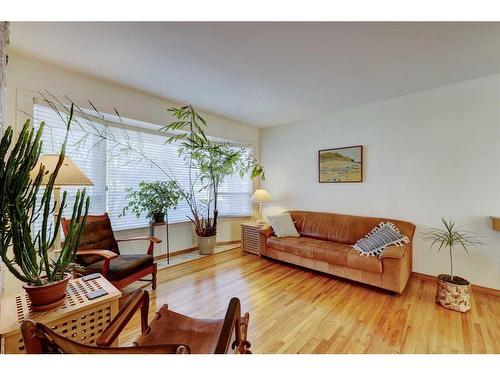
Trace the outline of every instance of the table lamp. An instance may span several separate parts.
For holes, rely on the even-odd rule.
[[[259,205],[259,216],[257,221],[259,224],[263,224],[264,222],[262,219],[262,209],[263,203],[273,202],[271,197],[267,191],[263,189],[257,189],[252,196],[252,202],[260,204]]]
[[[54,216],[54,223],[57,221],[61,196],[60,192],[62,186],[94,186],[92,182],[70,158],[65,157],[57,175],[55,182],[53,193],[55,205]],[[59,159],[59,155],[52,154],[48,154],[41,157],[30,173],[30,177],[34,180],[39,170],[41,165],[43,165],[48,173],[45,174],[40,185],[46,185],[48,182],[51,174],[55,169]],[[61,237],[59,228],[55,228],[56,234],[56,239],[54,243],[53,251],[61,251]]]

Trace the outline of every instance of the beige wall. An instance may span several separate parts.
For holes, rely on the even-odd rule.
[[[74,101],[81,104],[90,100],[104,112],[112,112],[112,108],[116,107],[122,116],[163,125],[170,121],[166,109],[175,103],[109,82],[66,69],[19,53],[11,49],[9,53],[9,64],[7,70],[7,77],[6,124],[20,126],[27,117],[23,112],[29,109],[32,103],[32,98],[37,92],[47,90],[59,97],[68,96]],[[217,137],[245,143],[252,144],[258,147],[258,129],[248,125],[217,116],[209,113],[202,113],[209,124],[208,134]],[[171,251],[194,247],[196,242],[191,223],[180,223],[170,226],[170,244]],[[235,218],[222,218],[220,223],[217,241],[239,240],[240,235],[239,223],[241,219]],[[117,232],[117,237],[124,238],[150,234],[148,228],[137,229]],[[6,295],[18,291],[21,284],[9,275],[6,275]],[[121,247],[124,254],[136,251],[131,243]],[[162,227],[155,232],[160,239],[165,239],[165,231]],[[165,252],[164,244],[159,246],[157,255]],[[139,251],[146,249],[146,244],[138,243]]]
[[[449,261],[445,250],[438,254],[421,240],[421,233],[430,227],[441,226],[440,217],[453,218],[461,225],[481,235],[486,245],[473,250],[469,256],[458,248],[455,258],[455,273],[465,277],[475,284],[500,289],[500,232],[492,231],[489,216],[500,214],[500,75],[487,77],[326,114],[309,120],[265,129],[260,134],[260,160],[266,168],[266,180],[264,186],[274,199],[274,204],[266,206],[265,213],[294,209],[333,212],[404,219],[417,224],[417,231],[414,241],[414,271],[430,274],[449,273]],[[345,184],[318,184],[317,152],[321,149],[354,145],[364,144],[364,183]]]

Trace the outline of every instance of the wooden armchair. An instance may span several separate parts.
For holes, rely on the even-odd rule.
[[[115,239],[109,217],[106,212],[104,215],[89,215],[84,229],[79,247],[77,251],[77,262],[83,266],[86,274],[95,273],[100,273],[112,283],[116,288],[121,289],[133,282],[137,281],[150,274],[152,275],[152,288],[156,290],[156,280],[157,266],[153,257],[154,245],[162,242],[154,237],[141,237],[119,240]],[[149,241],[149,246],[146,254],[120,254],[118,243],[126,241]],[[63,231],[66,235],[68,231],[70,220],[62,218],[61,223]]]
[[[167,305],[163,305],[148,325],[149,296],[147,291],[141,290],[136,290],[127,301],[113,320],[96,341],[97,346],[91,346],[77,343],[57,334],[43,324],[27,320],[21,322],[21,331],[28,354],[43,354],[54,353],[77,354],[220,354],[226,354],[230,349],[239,354],[250,354],[249,349],[251,345],[247,340],[247,332],[249,320],[249,313],[242,317],[239,298],[231,298],[224,320],[208,320],[191,318],[169,310]],[[111,347],[121,332],[140,307],[141,313],[140,317],[142,334],[138,336],[131,347]]]

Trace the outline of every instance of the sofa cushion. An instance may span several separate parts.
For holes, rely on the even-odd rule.
[[[277,237],[298,237],[300,236],[296,229],[291,216],[289,213],[285,213],[281,214],[272,216],[268,216],[268,220],[269,220],[274,231]]]
[[[408,237],[400,233],[399,229],[391,222],[382,222],[363,238],[357,241],[353,246],[354,249],[358,251],[361,255],[372,256],[377,256],[387,247],[391,245],[402,246],[409,243]]]
[[[317,239],[352,245],[369,232],[382,221],[390,221],[396,225],[402,234],[407,236],[411,240],[413,237],[415,225],[411,223],[403,221],[383,218],[355,216],[331,213],[300,211],[290,211],[293,220],[296,228],[300,235]]]
[[[330,241],[324,241],[306,237],[291,237],[281,238],[274,236],[267,238],[267,246],[271,248],[298,256],[343,266],[347,265],[347,255],[352,248],[348,245],[335,243]]]
[[[321,241],[316,240],[308,238],[298,237],[282,237],[272,236],[267,239],[267,246],[277,250],[290,253],[298,256],[307,258],[312,259],[319,259],[322,255],[324,251],[321,245]]]
[[[325,251],[322,258],[320,260],[324,261],[330,264],[338,265],[343,266],[347,266],[347,259],[348,255],[352,248],[350,245],[327,241],[321,241],[325,243]]]
[[[354,249],[351,246],[349,252],[347,256],[347,267],[355,269],[363,270],[363,271],[382,274],[383,271],[382,266],[382,261],[377,257],[371,256],[369,257],[361,255]]]

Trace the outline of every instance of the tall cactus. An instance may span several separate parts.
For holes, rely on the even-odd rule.
[[[53,258],[50,252],[56,238],[56,231],[50,229],[49,220],[54,213],[56,205],[50,201],[57,176],[64,159],[67,141],[73,113],[72,107],[67,122],[66,136],[61,149],[57,165],[52,173],[39,201],[37,197],[43,178],[48,173],[42,165],[33,180],[30,177],[30,172],[38,162],[42,148],[41,137],[45,126],[44,122],[36,132],[27,120],[11,150],[14,129],[8,127],[1,138],[0,145],[0,255],[6,266],[15,277],[28,284],[38,286],[63,279],[65,271],[74,260],[86,220],[89,207],[89,199],[86,195],[85,190],[77,192],[68,232],[60,252]],[[59,228],[61,216],[66,205],[66,193],[64,191],[57,218],[53,228]],[[33,222],[41,218],[41,227],[36,233],[32,233]]]

